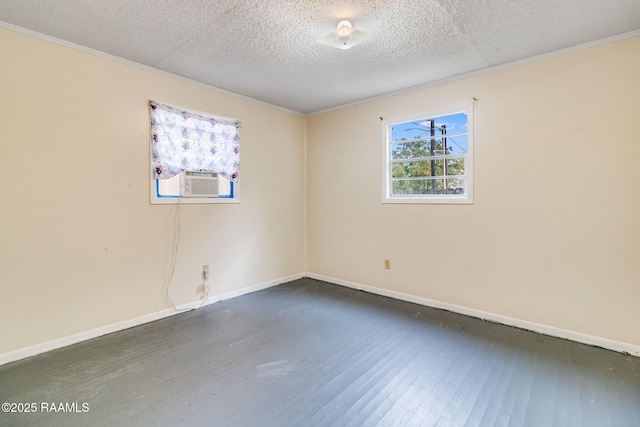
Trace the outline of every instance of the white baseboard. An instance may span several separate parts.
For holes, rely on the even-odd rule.
[[[519,319],[443,302],[426,298],[347,281],[312,273],[306,273],[307,277],[332,283],[347,287],[422,305],[445,310],[469,316],[499,323],[551,336],[565,339],[589,345],[600,347],[618,352],[640,357],[640,346],[591,335]]]
[[[304,277],[304,273],[297,274],[277,279],[263,283],[216,295],[210,296],[204,304],[200,301],[195,301],[177,306],[178,310],[170,309],[166,309],[131,319],[107,325],[90,330],[81,332],[39,344],[6,353],[0,355],[0,366],[15,361],[33,356],[49,351],[108,334],[144,324],[175,315],[186,311],[195,309],[200,307],[254,292]]]
[[[211,296],[204,305],[208,305],[261,290],[304,277],[316,279],[367,292],[466,315],[548,335],[574,341],[640,357],[640,346],[585,334],[573,331],[536,323],[439,301],[343,280],[312,273],[300,273],[236,290]],[[171,309],[166,309],[131,319],[74,334],[0,355],[0,366],[15,361],[111,333],[119,331],[175,315],[185,311],[194,309],[203,305],[200,301],[194,301],[189,303],[178,306],[178,311]]]

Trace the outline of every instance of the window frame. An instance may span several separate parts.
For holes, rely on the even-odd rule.
[[[175,195],[159,195],[159,179],[155,178],[153,168],[153,164],[151,164],[152,171],[151,169],[150,181],[151,185],[150,189],[151,199],[151,204],[225,204],[240,203],[239,194],[239,189],[240,179],[236,182],[229,182],[230,188],[230,195],[221,195],[214,197],[183,197]]]
[[[461,107],[445,109],[395,118],[382,120],[382,199],[382,203],[401,204],[473,204],[473,150],[474,144],[473,127],[473,104],[468,104]],[[391,130],[392,126],[414,121],[421,121],[462,113],[467,114],[467,153],[465,159],[465,166],[466,194],[430,194],[408,195],[391,195],[392,178],[391,145]]]
[[[194,204],[240,204],[241,177],[235,182],[230,182],[230,195],[221,195],[214,197],[186,197],[170,195],[159,195],[159,180],[155,175],[153,159],[153,150],[151,134],[151,123],[149,123],[149,186],[150,196],[149,200],[151,205]],[[205,116],[226,120],[238,120],[214,114],[171,104],[165,104],[174,108]]]

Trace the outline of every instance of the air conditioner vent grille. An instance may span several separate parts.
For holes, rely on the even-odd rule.
[[[217,174],[212,172],[194,172],[186,171],[182,174],[181,187],[181,197],[217,197],[219,187]]]

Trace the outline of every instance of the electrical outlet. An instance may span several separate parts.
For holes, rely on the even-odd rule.
[[[391,263],[390,259],[384,259],[384,268],[387,269],[391,269]]]
[[[202,277],[205,282],[207,282],[209,279],[209,264],[206,264],[202,266]]]

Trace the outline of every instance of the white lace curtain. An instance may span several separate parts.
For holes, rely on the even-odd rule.
[[[239,175],[239,156],[240,152],[239,135],[240,121],[217,118],[182,110],[163,104],[150,100],[152,151],[152,161],[156,179],[165,179],[173,177],[183,171],[209,171],[218,173],[227,179],[235,182]]]

